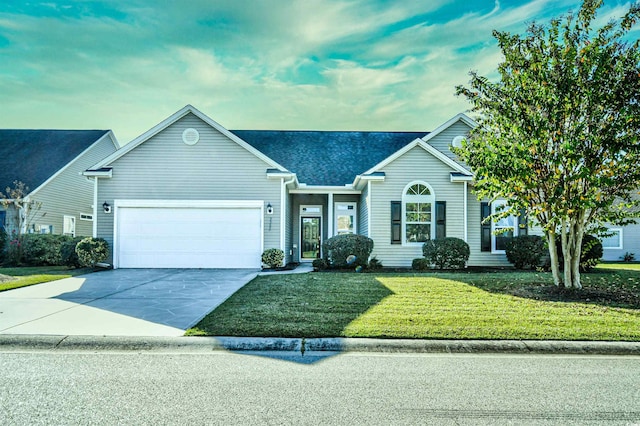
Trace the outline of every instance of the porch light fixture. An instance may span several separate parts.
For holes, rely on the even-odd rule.
[[[272,215],[274,210],[273,211],[273,206],[269,203],[268,203],[266,208],[266,212],[268,215]]]
[[[111,206],[105,201],[102,206],[103,208],[104,213],[111,213]]]

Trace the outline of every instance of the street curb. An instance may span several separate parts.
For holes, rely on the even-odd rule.
[[[266,351],[293,352],[334,352],[338,353],[355,352],[403,353],[476,353],[539,354],[612,355],[640,355],[640,342],[553,341],[521,340],[429,340],[395,339],[345,338],[261,338],[227,337],[159,337],[81,336],[29,335],[0,335],[0,352],[9,352],[47,350],[64,351],[125,351],[148,352],[183,352],[187,353],[221,351],[247,352]]]

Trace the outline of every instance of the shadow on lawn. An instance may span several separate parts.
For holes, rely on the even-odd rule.
[[[468,284],[492,293],[506,294],[529,299],[554,302],[577,303],[585,303],[617,308],[640,309],[640,272],[632,270],[596,269],[587,273],[581,273],[582,289],[578,290],[559,288],[552,284],[551,273],[530,273],[523,279],[523,273],[518,271],[495,273],[491,274],[491,279],[486,275],[479,274],[475,276],[470,275],[468,280],[459,280]]]
[[[187,334],[198,335],[272,338],[283,339],[306,339],[342,336],[348,325],[386,298],[394,293],[372,276],[361,274],[323,273],[322,275],[311,273],[297,276],[289,275],[278,276],[278,279],[259,277],[241,289],[190,330]],[[302,355],[298,348],[293,351],[289,349],[260,352],[237,351],[242,354],[258,355],[300,363],[310,364],[341,353],[316,351]]]

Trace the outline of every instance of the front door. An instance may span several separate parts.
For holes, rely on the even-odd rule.
[[[321,236],[321,217],[303,217],[301,219],[301,260],[310,260],[320,258]]]

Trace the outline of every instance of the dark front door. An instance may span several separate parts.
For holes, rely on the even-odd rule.
[[[320,258],[321,234],[321,217],[301,217],[301,259],[313,259]]]

